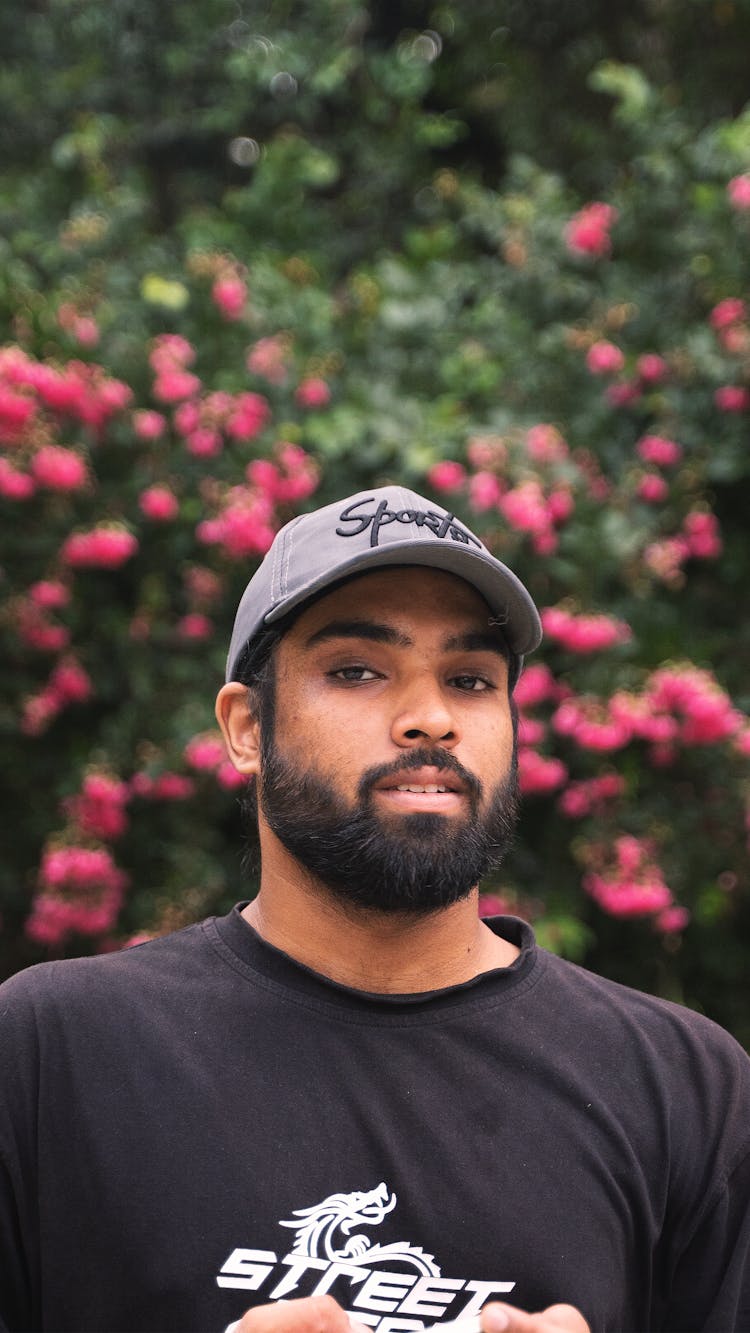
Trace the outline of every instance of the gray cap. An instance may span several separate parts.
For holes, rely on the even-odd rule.
[[[513,676],[517,678],[524,654],[537,647],[542,637],[540,618],[529,593],[513,572],[493,556],[476,535],[448,511],[412,491],[396,486],[369,489],[292,520],[278,532],[267,554],[247,586],[237,610],[226,667],[226,681],[234,679],[239,660],[247,644],[265,627],[270,627],[290,611],[347,576],[395,565],[417,565],[440,569],[455,574],[478,589],[498,621],[516,661]]]

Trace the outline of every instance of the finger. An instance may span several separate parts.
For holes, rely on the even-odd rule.
[[[493,1302],[484,1307],[481,1316],[481,1326],[484,1333],[590,1333],[589,1327],[582,1315],[575,1307],[565,1304],[557,1304],[549,1307],[543,1311],[532,1313],[526,1312],[504,1303]]]
[[[351,1333],[351,1327],[347,1314],[330,1295],[323,1295],[262,1305],[248,1310],[232,1329],[232,1333]]]

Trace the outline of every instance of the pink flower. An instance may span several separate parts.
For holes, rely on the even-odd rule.
[[[609,385],[605,391],[605,398],[612,407],[625,407],[638,400],[642,395],[642,388],[640,380],[631,380]]]
[[[115,864],[109,851],[104,848],[91,848],[80,846],[65,846],[54,848],[49,848],[43,853],[39,874],[40,882],[45,888],[52,889],[69,888],[82,889],[104,885],[122,887],[126,881],[125,875]]]
[[[511,909],[507,901],[498,895],[492,894],[480,894],[478,901],[478,909],[480,918],[484,918],[504,915],[508,915]]]
[[[609,702],[609,710],[611,718],[628,729],[634,737],[664,744],[674,739],[678,731],[678,723],[672,715],[661,711],[660,706],[647,694],[639,696],[620,689],[613,695]]]
[[[727,191],[731,206],[740,211],[750,210],[750,172],[733,177],[728,183]]]
[[[672,893],[657,871],[652,877],[641,878],[636,881],[609,880],[594,873],[584,876],[583,887],[607,914],[617,918],[628,918],[653,915],[667,909],[672,904]]]
[[[487,471],[480,470],[470,477],[468,491],[468,501],[471,508],[476,512],[484,512],[497,506],[503,492],[503,488],[500,481],[494,474]]]
[[[190,565],[185,571],[183,576],[186,588],[191,601],[207,605],[214,603],[221,597],[224,585],[220,576],[208,567],[200,565]]]
[[[69,604],[71,596],[70,589],[60,581],[54,580],[41,580],[32,585],[29,589],[30,600],[39,608],[50,610],[59,609]]]
[[[59,662],[54,669],[50,678],[50,686],[59,700],[63,703],[79,703],[87,701],[93,693],[93,686],[89,676],[75,657],[69,656]]]
[[[130,781],[130,791],[133,796],[145,799],[182,800],[188,799],[194,795],[196,789],[194,780],[187,776],[167,771],[153,779],[145,770],[134,774]]]
[[[29,499],[36,493],[36,482],[32,476],[15,468],[4,458],[0,458],[0,494],[7,499],[18,501]]]
[[[642,475],[637,484],[636,491],[638,497],[647,503],[659,503],[667,499],[669,494],[669,487],[664,478],[654,473],[647,473]]]
[[[675,934],[685,929],[690,920],[690,912],[684,907],[675,905],[659,912],[654,921],[655,928],[663,934]]]
[[[319,377],[309,377],[301,381],[295,393],[295,399],[300,406],[311,408],[318,408],[327,405],[331,397],[331,391],[326,381]]]
[[[574,503],[573,496],[570,490],[560,486],[549,494],[547,502],[547,511],[549,516],[555,524],[559,525],[567,521],[571,516],[574,510]]]
[[[617,838],[610,849],[599,846],[591,849],[590,859],[593,863],[591,871],[584,876],[583,887],[603,910],[612,916],[624,918],[636,916],[655,915],[671,907],[673,901],[671,891],[664,881],[661,869],[654,861],[647,843],[626,834]]]
[[[657,578],[666,584],[678,585],[682,579],[682,566],[689,554],[687,542],[681,537],[674,537],[651,543],[644,549],[643,560],[646,568]]]
[[[746,721],[710,673],[688,664],[677,668],[660,668],[649,678],[646,694],[653,708],[674,714],[679,731],[679,738],[683,744],[700,745],[711,744],[732,738],[742,731]]]
[[[67,646],[70,638],[69,630],[65,626],[52,624],[37,612],[33,612],[29,605],[28,612],[19,614],[18,633],[22,642],[38,651],[57,653]]]
[[[184,367],[193,363],[196,355],[195,350],[190,342],[179,334],[163,334],[156,337],[153,341],[149,357],[149,362],[152,368],[157,375],[161,374],[164,370],[176,367]]]
[[[214,631],[214,625],[210,618],[199,612],[191,612],[181,618],[177,623],[176,630],[178,637],[187,641],[200,641],[211,637]]]
[[[742,355],[750,349],[750,329],[744,324],[737,324],[721,330],[716,334],[721,346],[731,355]]]
[[[224,319],[231,321],[235,321],[242,317],[247,299],[247,290],[244,282],[237,276],[227,276],[216,280],[212,288],[211,295],[214,303],[220,311]]]
[[[144,441],[155,441],[162,436],[166,427],[166,419],[161,413],[150,410],[140,410],[133,413],[133,426],[135,434]]]
[[[18,443],[23,436],[26,428],[35,416],[37,410],[36,404],[31,397],[23,396],[5,385],[0,384],[0,443],[12,445]]]
[[[235,790],[244,787],[248,784],[248,776],[238,771],[227,758],[215,771],[216,780],[219,786],[226,790]]]
[[[558,798],[558,808],[567,818],[581,818],[593,812],[600,813],[605,802],[623,794],[625,790],[625,782],[620,774],[610,773],[589,779],[570,783]]]
[[[101,524],[89,531],[74,533],[67,538],[60,551],[60,558],[63,564],[77,568],[100,568],[111,569],[118,568],[134,555],[138,549],[138,542],[135,536],[123,527],[116,525]]]
[[[638,455],[645,461],[660,466],[673,466],[681,460],[683,451],[680,445],[669,439],[656,435],[646,435],[640,440],[636,447]]]
[[[545,423],[539,423],[528,430],[525,437],[525,445],[529,456],[537,462],[544,463],[559,461],[567,457],[569,451],[566,442],[560,432],[555,426]]]
[[[287,362],[289,347],[288,339],[282,333],[260,339],[249,349],[246,360],[246,364],[249,371],[277,385],[283,383],[287,377]]]
[[[526,666],[515,688],[514,697],[519,708],[527,708],[558,697],[559,688],[550,670],[546,665],[539,663],[532,663]]]
[[[201,420],[201,410],[199,404],[194,400],[189,400],[180,404],[175,410],[173,416],[173,423],[178,433],[184,437],[188,436],[200,426]]]
[[[608,648],[616,644],[629,641],[632,636],[629,626],[623,621],[604,615],[575,615],[561,608],[552,607],[541,610],[542,624],[547,637],[557,640],[568,650],[580,654],[584,654]]]
[[[566,766],[559,759],[543,757],[530,748],[520,747],[518,755],[518,765],[520,788],[524,795],[535,794],[545,794],[563,785],[567,779],[568,774]]]
[[[703,559],[716,559],[721,553],[723,548],[717,519],[713,513],[702,511],[691,511],[685,518],[683,525],[683,532],[690,556]]]
[[[717,389],[714,394],[714,401],[717,407],[722,411],[730,413],[740,413],[750,409],[750,390],[741,386],[726,385]]]
[[[70,331],[74,339],[83,347],[90,348],[96,346],[100,338],[100,332],[98,324],[92,316],[79,315],[71,322]]]
[[[507,446],[501,436],[472,436],[467,442],[467,457],[471,466],[478,469],[496,467],[504,467],[507,462],[508,454]]]
[[[625,363],[624,355],[619,347],[606,340],[599,340],[590,347],[586,356],[586,366],[592,374],[601,375],[616,373],[622,369]]]
[[[36,737],[44,733],[61,710],[61,704],[59,699],[50,689],[46,688],[35,695],[27,696],[23,702],[20,729],[24,735]]]
[[[31,464],[32,474],[39,485],[55,491],[75,491],[83,488],[87,481],[87,470],[85,460],[76,451],[59,446],[50,444],[41,446],[33,458]]]
[[[226,432],[235,439],[248,440],[254,439],[264,428],[270,420],[271,414],[269,403],[263,396],[250,392],[240,393],[235,399],[233,409],[226,423]]]
[[[223,441],[219,431],[210,427],[199,427],[186,436],[185,445],[187,451],[195,457],[206,458],[218,456],[223,450]]]
[[[499,501],[499,508],[511,526],[521,531],[533,533],[544,533],[550,528],[550,519],[545,498],[540,484],[535,480],[528,480],[506,492]]]
[[[103,933],[112,928],[122,903],[127,877],[115,864],[107,850],[70,846],[49,849],[44,853],[40,869],[41,892],[35,897],[31,916],[25,926],[26,934],[40,944],[60,945],[70,933],[94,935]]]
[[[636,364],[637,373],[643,383],[648,384],[659,384],[667,377],[669,370],[667,362],[659,355],[652,353],[646,353],[639,357]]]
[[[168,522],[173,520],[179,512],[179,503],[177,498],[169,487],[161,485],[155,485],[143,491],[139,497],[139,507],[146,517],[158,522]]]
[[[153,394],[160,402],[171,403],[190,398],[197,394],[201,388],[201,381],[197,376],[177,366],[171,366],[164,369],[156,378],[153,385]]]
[[[185,747],[184,756],[187,763],[193,768],[199,771],[211,771],[217,768],[227,757],[223,740],[220,734],[212,732],[204,732],[193,737]]]
[[[588,696],[564,699],[553,715],[551,722],[553,729],[560,735],[568,737],[581,748],[599,752],[606,752],[622,748],[632,739],[632,729],[624,719],[612,717],[606,704],[599,700]]]
[[[427,479],[430,485],[434,490],[445,493],[453,493],[461,489],[466,479],[466,471],[463,465],[457,461],[445,460],[432,465],[427,474]]]
[[[746,314],[746,304],[741,298],[725,298],[712,309],[709,316],[709,322],[715,330],[720,331],[743,321]]]
[[[592,202],[585,206],[569,220],[565,228],[564,237],[568,250],[573,253],[593,255],[595,257],[603,257],[609,255],[611,248],[610,229],[617,218],[617,211],[610,205],[600,202]]]
[[[528,716],[522,713],[519,717],[518,728],[518,741],[520,745],[529,746],[540,746],[546,738],[547,730],[546,724],[542,721]]]
[[[152,794],[155,799],[174,800],[186,800],[193,796],[196,790],[194,781],[186,776],[171,772],[164,772],[153,782]]]
[[[68,817],[74,821],[82,833],[106,841],[114,840],[122,836],[129,824],[124,810],[131,796],[128,785],[104,773],[93,773],[86,776],[80,793],[66,800],[63,804]]]
[[[219,544],[232,559],[243,559],[249,555],[264,554],[269,549],[275,534],[272,526],[273,510],[268,497],[248,488],[236,487],[231,489],[222,504],[222,508],[215,518],[204,520],[196,527],[196,535],[199,541],[208,545]]]

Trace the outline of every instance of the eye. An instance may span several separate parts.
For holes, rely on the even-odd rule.
[[[367,683],[378,678],[378,673],[364,666],[358,665],[350,665],[332,670],[328,674],[331,678],[344,683]]]
[[[480,675],[467,674],[463,674],[458,676],[453,677],[451,683],[464,692],[483,692],[496,689],[495,685],[485,677]]]

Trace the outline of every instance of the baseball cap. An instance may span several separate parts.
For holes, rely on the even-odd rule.
[[[259,632],[347,576],[396,565],[426,566],[455,574],[476,588],[487,602],[504,635],[514,660],[512,678],[517,679],[524,655],[537,647],[543,634],[537,609],[525,586],[509,568],[495,558],[475,534],[451,512],[409,489],[393,485],[365,490],[289,521],[277,534],[267,554],[247,586],[237,609],[226,666],[226,681],[232,681],[246,646]]]

